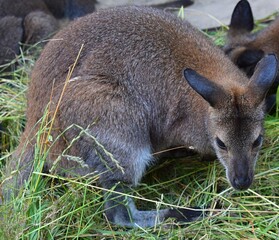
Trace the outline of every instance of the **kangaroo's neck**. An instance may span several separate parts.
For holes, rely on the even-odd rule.
[[[200,96],[191,90],[188,85],[188,88],[182,89],[183,92],[179,92],[175,94],[172,100],[171,108],[165,109],[165,113],[158,116],[156,123],[151,130],[151,139],[155,151],[160,151],[175,146],[183,146],[194,149],[198,152],[206,154],[211,153],[212,150],[210,142],[208,138],[207,129],[207,123],[209,107],[208,103]],[[176,96],[185,96],[182,98],[174,97]]]
[[[208,104],[204,100],[199,97],[201,96],[196,96],[197,101],[193,101],[193,103],[188,103],[187,110],[188,110],[179,120],[179,118],[174,122],[172,130],[170,136],[175,139],[176,145],[181,144],[191,148],[200,153],[209,154],[212,150],[210,141],[208,137],[207,124],[209,108]],[[178,107],[178,111],[182,111],[184,110]],[[194,95],[193,100],[196,99]]]

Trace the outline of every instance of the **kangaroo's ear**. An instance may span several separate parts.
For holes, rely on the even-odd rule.
[[[251,78],[249,82],[248,89],[246,94],[249,99],[252,99],[253,103],[256,105],[260,104],[265,98],[268,91],[270,89],[274,82],[277,74],[278,68],[278,62],[277,58],[274,54],[270,54],[266,56],[256,65],[255,71]]]
[[[223,105],[224,101],[227,101],[228,97],[224,89],[220,86],[204,77],[199,74],[194,70],[190,69],[185,69],[184,72],[184,76],[186,80],[192,88],[208,102],[212,107],[216,108],[219,106]]]
[[[249,2],[246,0],[240,0],[234,9],[231,19],[230,28],[230,30],[234,30],[236,32],[244,32],[242,31],[248,32],[252,31],[254,26],[254,21],[252,11]]]

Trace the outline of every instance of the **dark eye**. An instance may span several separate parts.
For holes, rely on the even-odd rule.
[[[225,150],[227,150],[227,148],[225,144],[217,137],[216,138],[216,142],[219,148]]]
[[[259,136],[254,142],[252,147],[255,148],[259,147],[262,143],[263,137],[264,136],[260,135]]]

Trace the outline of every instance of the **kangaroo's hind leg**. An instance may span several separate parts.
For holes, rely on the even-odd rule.
[[[17,149],[8,160],[5,167],[4,172],[2,179],[1,186],[2,198],[0,201],[8,202],[12,197],[17,195],[20,189],[23,185],[28,179],[33,169],[34,155],[34,147],[30,144],[25,144],[22,142]]]
[[[146,211],[137,209],[134,202],[132,198],[128,197],[126,193],[128,188],[118,183],[117,187],[113,188],[113,192],[109,192],[105,194],[105,213],[109,221],[110,221],[117,225],[128,227],[141,227],[143,228],[148,227],[152,227],[163,222],[165,220],[169,218],[173,218],[178,222],[188,222],[193,221],[197,219],[202,216],[202,211],[197,209],[186,209],[178,208],[172,209],[168,208],[166,209],[152,210]]]

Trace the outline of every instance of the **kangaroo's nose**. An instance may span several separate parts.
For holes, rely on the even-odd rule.
[[[231,183],[233,187],[237,190],[247,190],[250,186],[252,184],[253,178],[253,172],[249,166],[249,158],[245,157],[240,157],[242,158],[233,159],[233,167],[231,173]]]
[[[236,177],[233,179],[233,183],[232,184],[235,189],[240,190],[247,190],[250,186],[252,182],[252,179],[251,178],[247,176],[242,176],[244,177]]]

